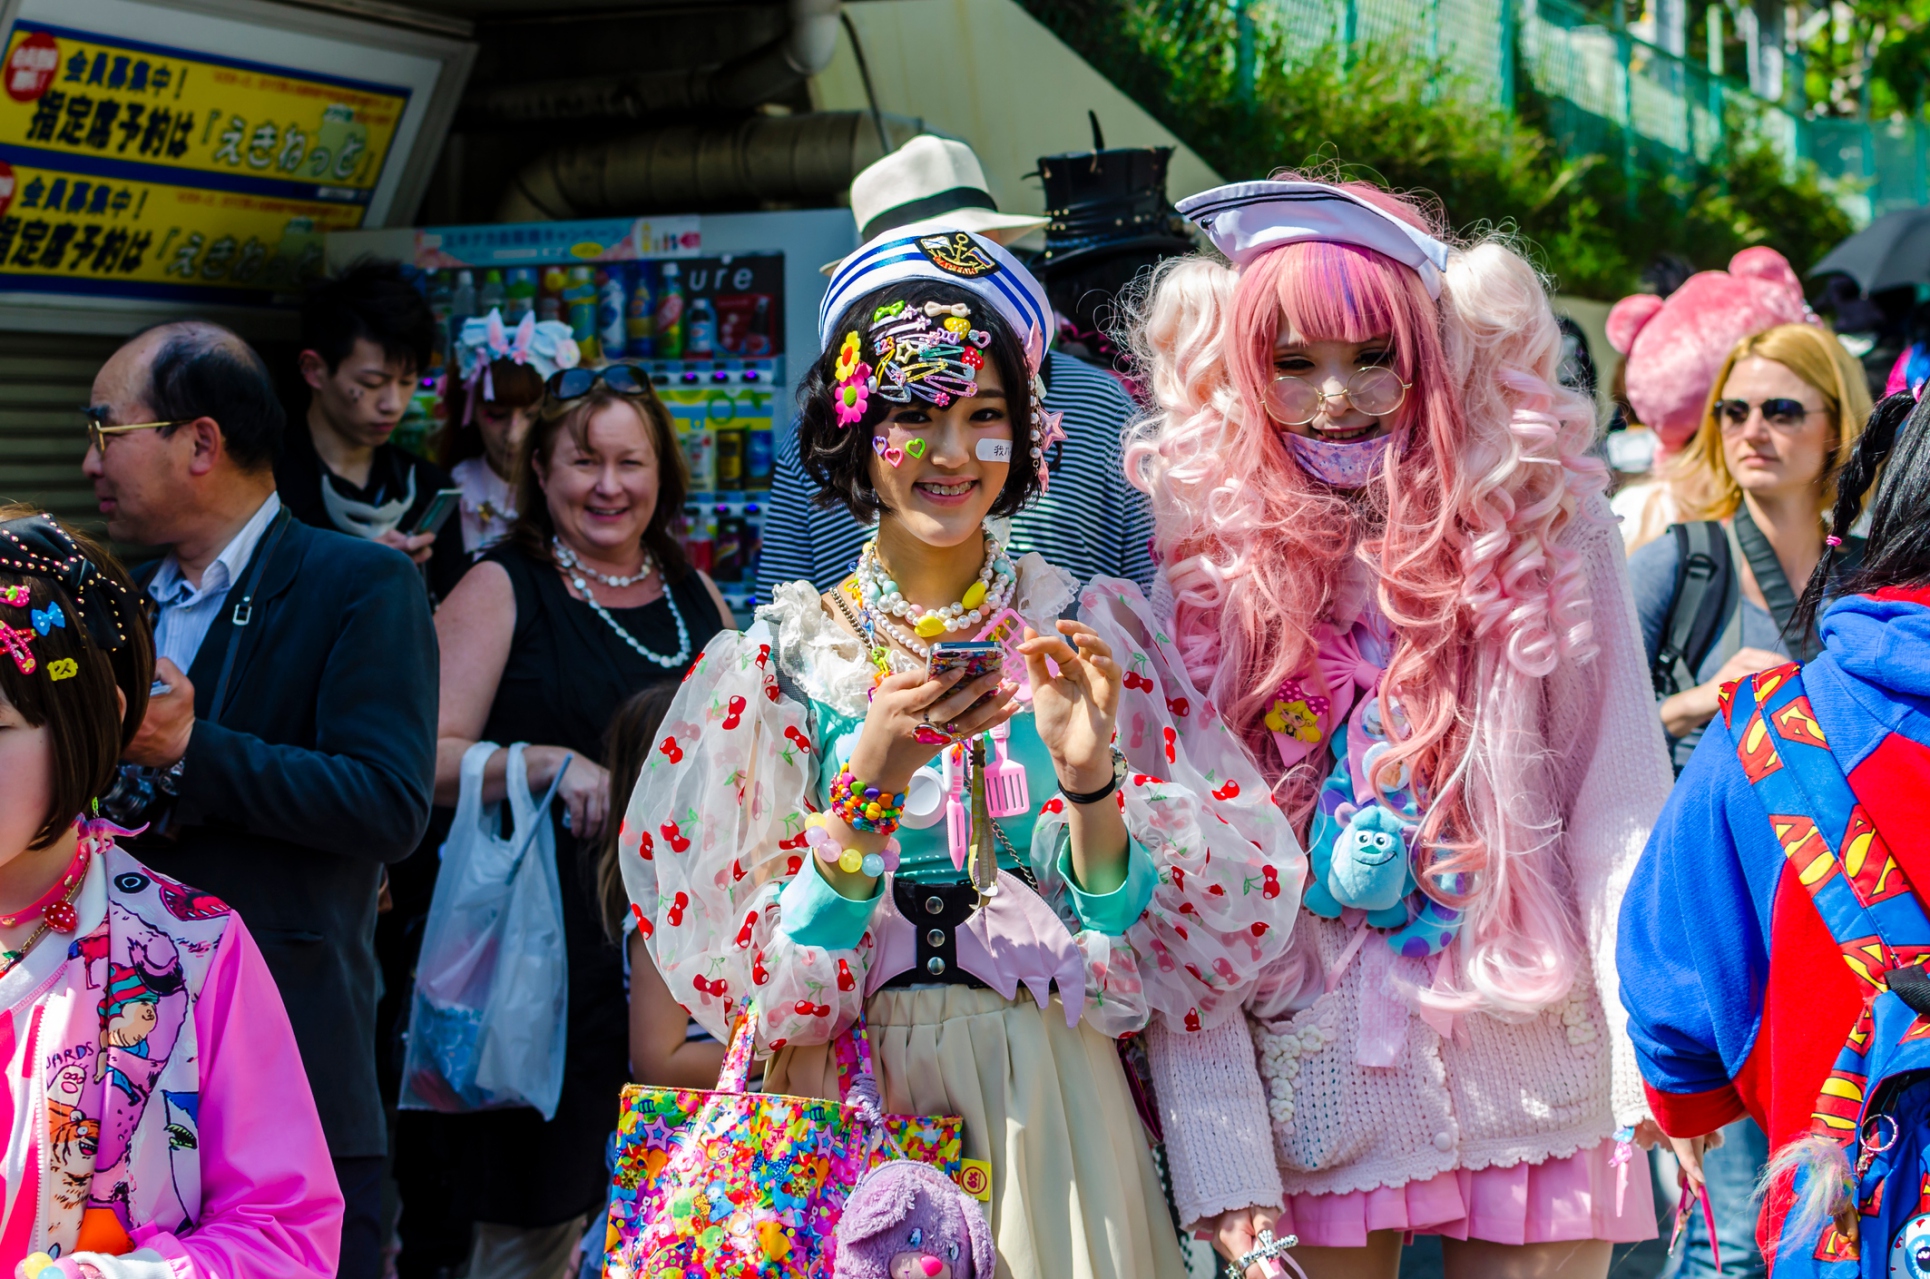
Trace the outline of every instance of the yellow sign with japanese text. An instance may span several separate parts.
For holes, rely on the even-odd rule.
[[[20,21],[11,32],[5,64],[5,93],[0,95],[0,146],[26,146],[72,155],[136,161],[168,168],[370,190],[378,179],[410,95],[407,90],[304,75],[275,68],[165,51],[149,46]]]
[[[104,180],[60,170],[0,164],[0,289],[18,285],[20,276],[72,281],[76,291],[146,292],[124,287],[133,284],[292,290],[321,269],[324,233],[355,227],[362,216],[358,205],[134,181]]]
[[[24,20],[14,23],[0,67],[0,289],[247,301],[294,290],[322,269],[324,233],[359,227],[410,98],[410,90],[192,53]]]

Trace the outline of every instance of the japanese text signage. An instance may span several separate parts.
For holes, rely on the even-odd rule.
[[[411,91],[183,51],[27,21],[13,24],[0,74],[0,289],[228,300],[265,300],[262,293],[293,288],[321,269],[323,234],[359,226],[408,104]]]

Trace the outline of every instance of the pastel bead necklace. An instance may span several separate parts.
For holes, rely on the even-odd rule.
[[[855,571],[861,604],[879,627],[913,653],[928,656],[931,641],[955,631],[972,631],[1003,609],[1013,593],[1017,573],[1003,549],[989,531],[984,534],[985,557],[976,579],[958,602],[927,611],[905,598],[878,558],[876,540],[865,544]],[[912,623],[910,634],[892,620],[901,616]]]

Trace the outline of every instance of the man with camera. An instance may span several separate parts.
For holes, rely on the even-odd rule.
[[[95,378],[84,467],[114,539],[164,549],[164,558],[137,573],[155,608],[156,695],[101,812],[122,825],[149,827],[135,846],[150,866],[225,900],[242,914],[264,953],[291,1018],[347,1204],[340,1275],[376,1279],[381,1269],[380,1188],[386,1133],[377,1084],[373,1027],[377,980],[372,944],[381,868],[413,851],[428,821],[433,774],[438,672],[436,643],[421,580],[409,557],[387,546],[304,525],[282,507],[273,477],[285,420],[263,361],[240,337],[217,325],[182,321],[147,330],[114,354]]]

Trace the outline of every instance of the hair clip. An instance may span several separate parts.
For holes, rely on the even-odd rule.
[[[969,304],[962,302],[945,304],[934,301],[927,301],[922,309],[927,317],[936,318],[940,316],[950,316],[960,318],[969,318],[971,311]]]
[[[1838,547],[1842,545],[1842,538],[1834,535],[1829,535],[1824,539],[1827,546],[1832,547]]]
[[[76,676],[78,672],[78,665],[75,658],[61,658],[50,662],[48,666],[48,673],[51,681],[59,681]]]
[[[54,627],[66,629],[66,619],[58,601],[52,601],[46,610],[32,609],[30,615],[31,623],[36,633],[44,637]]]
[[[24,628],[15,629],[0,622],[0,646],[13,660],[21,675],[30,675],[37,669],[37,662],[29,647],[34,633]]]
[[[24,608],[29,606],[31,598],[31,589],[27,585],[22,584],[7,587],[0,591],[0,601],[10,606],[18,608]]]

